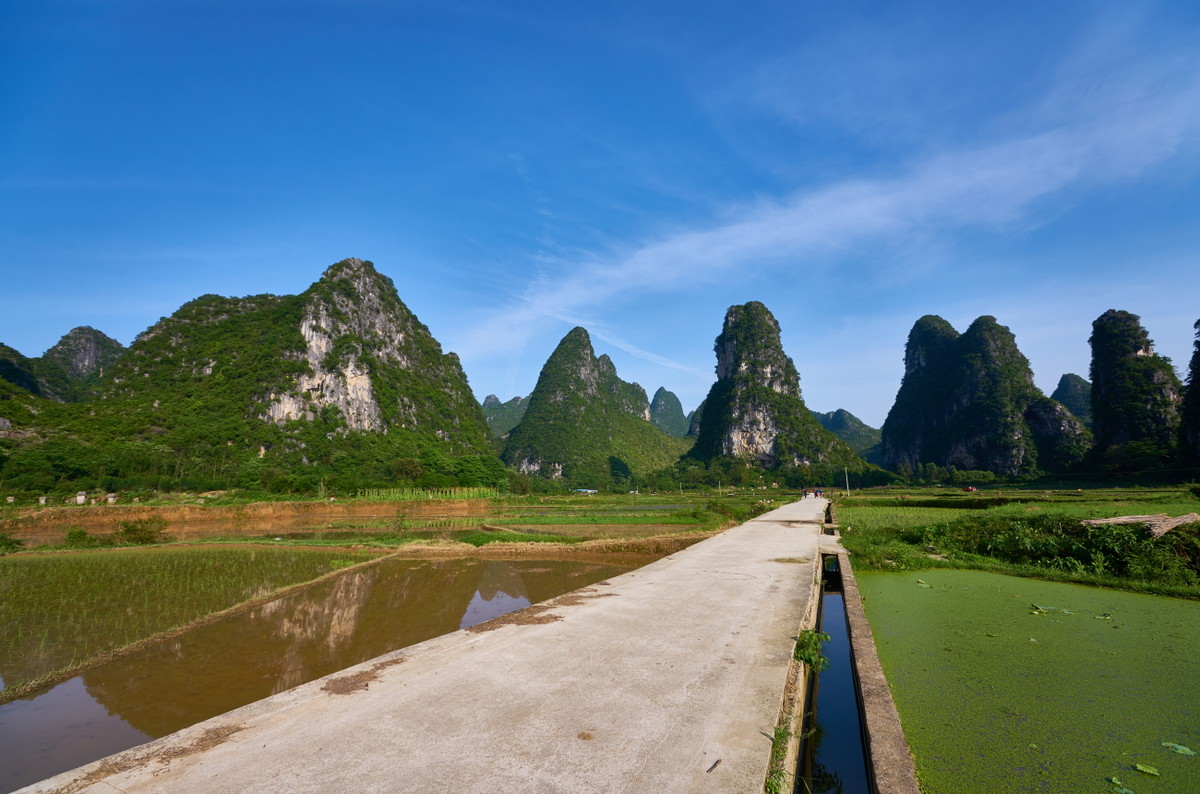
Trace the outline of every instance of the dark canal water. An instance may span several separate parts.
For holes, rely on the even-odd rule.
[[[821,628],[831,639],[823,646],[823,654],[830,660],[827,668],[818,674],[812,735],[806,744],[806,756],[802,761],[801,774],[797,775],[796,792],[851,794],[868,794],[870,790],[862,727],[844,599],[842,592],[825,592],[822,605]]]
[[[48,690],[0,707],[0,791],[7,792],[397,649],[464,628],[636,568],[651,558],[626,558],[606,564],[556,560],[384,560],[209,625],[87,672]]]

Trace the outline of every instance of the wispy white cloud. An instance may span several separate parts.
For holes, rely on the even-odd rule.
[[[796,261],[808,268],[830,268],[847,255],[915,236],[953,234],[967,228],[1003,229],[1017,223],[1023,228],[1090,190],[1138,178],[1195,145],[1200,128],[1200,63],[1165,53],[1118,78],[1108,70],[1084,99],[1076,99],[1071,113],[1005,138],[925,157],[892,178],[853,178],[732,210],[722,222],[704,229],[685,229],[605,258],[559,264],[556,275],[542,275],[525,290],[518,302],[487,318],[457,343],[464,355],[481,355],[524,341],[550,320],[614,304],[629,295],[676,291],[722,279],[741,268],[795,268]],[[1083,77],[1077,68],[1068,83],[1051,94],[1070,93]],[[625,349],[613,336],[606,341]]]
[[[681,371],[702,378],[710,377],[710,372],[678,362],[663,356],[642,349],[600,328],[594,326],[588,329],[592,335],[609,344],[635,357],[660,366]]]

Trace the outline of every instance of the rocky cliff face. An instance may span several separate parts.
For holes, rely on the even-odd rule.
[[[1078,419],[1086,426],[1091,427],[1092,420],[1091,399],[1091,384],[1079,375],[1069,373],[1062,376],[1051,398],[1064,406]]]
[[[586,329],[576,327],[565,336],[544,365],[522,421],[510,433],[501,458],[524,473],[554,478],[565,477],[581,485],[593,482],[593,487],[671,464],[686,448],[654,427],[649,420],[649,404],[642,386],[620,380],[608,356],[596,357]]]
[[[695,447],[690,454],[702,460],[724,458],[753,463],[764,468],[825,464],[862,466],[863,462],[847,445],[820,425],[805,406],[801,395],[798,373],[791,359],[783,352],[778,323],[766,307],[757,301],[728,309],[722,331],[715,343],[717,380],[703,403],[703,414]]]
[[[529,398],[519,396],[502,403],[496,395],[487,395],[481,406],[486,421],[494,438],[503,438],[521,421],[528,407]]]
[[[1137,316],[1125,311],[1109,310],[1094,321],[1092,329],[1091,400],[1095,438],[1095,453],[1101,462],[1120,468],[1130,464],[1142,469],[1152,458],[1162,462],[1174,452],[1180,425],[1181,385],[1170,362],[1154,353],[1153,344]]]
[[[482,414],[470,391],[456,355],[442,353],[439,343],[399,299],[392,281],[378,273],[370,263],[350,258],[328,268],[321,279],[302,295],[303,307],[299,329],[305,347],[295,356],[306,365],[293,386],[269,393],[264,417],[280,425],[297,420],[311,421],[322,412],[335,408],[349,430],[383,432],[395,427],[416,430],[477,448],[484,440]]]
[[[650,405],[650,421],[659,429],[668,435],[681,438],[687,436],[689,427],[689,421],[683,412],[682,405],[676,395],[661,386],[655,393]]]
[[[1063,468],[1080,460],[1090,441],[1087,431],[1064,407],[1048,399],[1035,387],[1027,359],[1019,352],[1012,333],[990,316],[980,317],[961,336],[942,318],[930,315],[920,318],[911,330],[905,356],[905,375],[894,404],[882,428],[882,458],[885,466],[896,469],[928,463],[965,470],[985,470],[1006,476]]]

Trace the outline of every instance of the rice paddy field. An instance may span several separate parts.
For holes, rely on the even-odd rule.
[[[223,548],[175,546],[162,548],[106,549],[77,553],[9,555],[0,558],[0,677],[6,690],[20,688],[55,671],[78,666],[135,642],[181,627],[244,602],[354,565],[378,555],[353,549]]]

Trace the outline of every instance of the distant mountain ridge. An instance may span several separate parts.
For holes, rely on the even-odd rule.
[[[35,373],[33,361],[14,349],[6,345],[0,344],[0,379],[18,388],[36,395],[43,396],[43,391]]]
[[[688,435],[689,419],[684,415],[681,402],[675,394],[661,386],[655,393],[650,405],[650,421],[663,432],[673,437],[682,438]]]
[[[0,487],[46,492],[58,486],[210,490],[243,487],[283,492],[393,484],[438,487],[458,484],[533,487],[524,473],[586,487],[717,482],[806,484],[827,480],[844,468],[857,487],[896,479],[870,464],[879,462],[928,482],[979,470],[1000,476],[1029,477],[1045,472],[1186,472],[1200,462],[1200,324],[1186,386],[1154,348],[1137,315],[1110,309],[1093,322],[1091,382],[1075,374],[1063,375],[1051,399],[1040,392],[1010,330],[987,315],[960,334],[942,318],[928,314],[915,323],[905,346],[905,376],[884,427],[876,431],[843,409],[821,414],[805,407],[795,365],[782,349],[778,322],[761,302],[730,307],[715,345],[717,380],[697,409],[685,416],[677,396],[661,386],[650,401],[641,385],[622,380],[608,355],[597,356],[585,328],[570,331],[547,360],[532,394],[502,403],[494,394],[476,403],[457,356],[443,349],[370,262],[352,258],[333,264],[301,295],[201,296],[149,327],[128,349],[91,327],[75,328],[37,359],[0,344]]]
[[[881,430],[867,425],[851,413],[842,408],[832,412],[824,413],[812,411],[813,415],[821,425],[848,444],[853,451],[869,462],[878,464],[880,456],[878,448],[881,440]]]
[[[1091,384],[1079,375],[1069,373],[1061,376],[1060,380],[1055,390],[1051,395],[1051,399],[1058,401],[1086,426],[1091,427],[1092,423],[1091,394]]]
[[[575,327],[561,341],[544,364],[521,422],[511,431],[501,457],[508,464],[527,474],[563,479],[593,488],[602,483],[626,481],[632,476],[671,465],[689,447],[689,442],[669,437],[650,422],[650,407],[642,386],[621,380],[607,354],[597,358],[586,329]]]
[[[486,396],[481,406],[486,421],[493,436],[498,439],[506,436],[522,419],[528,407],[529,397],[517,396],[502,404],[496,395],[492,394]]]
[[[765,305],[756,301],[730,307],[715,343],[717,380],[703,402],[696,443],[689,456],[705,461],[725,459],[748,462],[765,469],[808,466],[848,466],[857,470],[866,465],[847,444],[820,425],[803,402],[796,367],[782,349],[779,325]]]
[[[1060,404],[1044,396],[1034,384],[1028,361],[1019,351],[1011,331],[989,316],[978,317],[962,335],[940,316],[926,315],[915,323],[909,335],[905,355],[905,373],[894,404],[883,426],[881,444],[883,464],[894,470],[915,470],[921,463],[972,471],[988,471],[1000,475],[1026,475],[1042,470],[1058,471],[1080,462],[1092,439],[1085,427]]]
[[[88,326],[73,328],[39,358],[27,358],[8,346],[0,345],[0,377],[34,394],[60,402],[76,402],[94,398],[103,375],[124,355],[125,349],[119,342]]]

